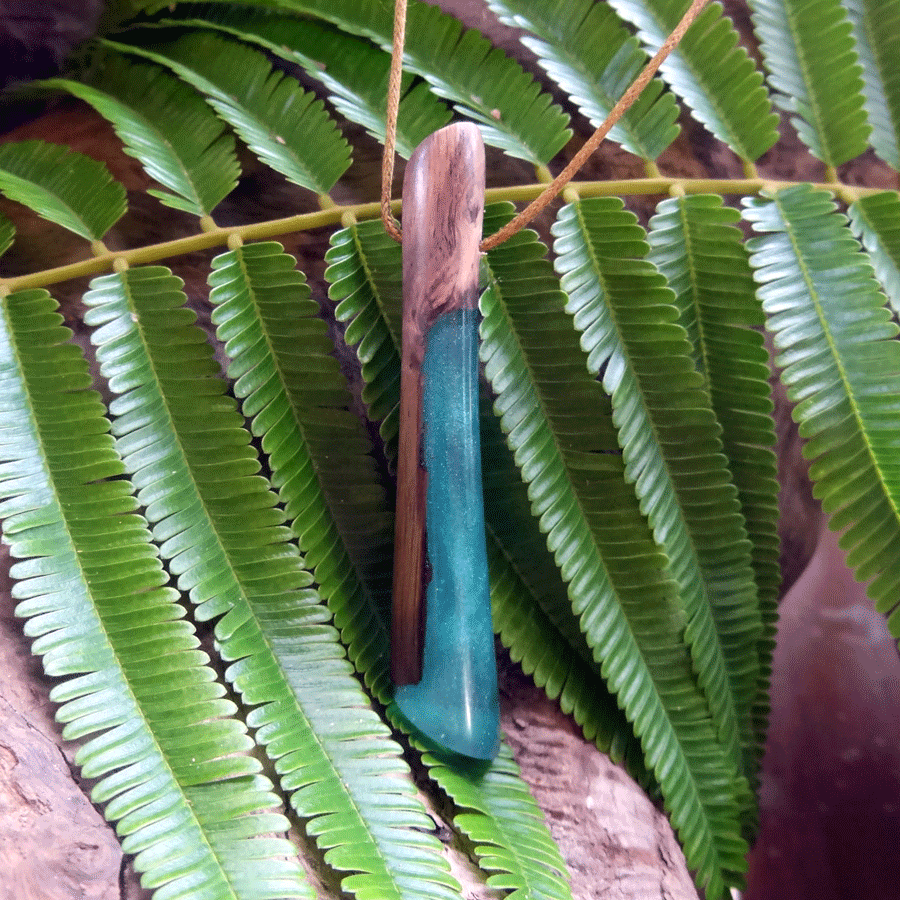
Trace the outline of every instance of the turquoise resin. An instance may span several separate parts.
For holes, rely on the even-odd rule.
[[[423,677],[418,684],[397,687],[395,698],[399,710],[410,723],[443,749],[478,759],[493,759],[499,747],[499,705],[486,554],[478,418],[477,310],[463,309],[441,315],[428,331],[423,368],[423,457],[428,476],[426,510],[427,553],[432,575],[427,588]]]

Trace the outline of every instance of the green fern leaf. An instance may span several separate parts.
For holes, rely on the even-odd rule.
[[[801,139],[815,156],[830,166],[836,166],[866,151],[870,128],[866,121],[861,72],[847,14],[837,0],[749,0],[754,25],[778,107],[793,115],[791,121]]]
[[[384,611],[373,604],[390,593],[392,530],[385,491],[377,475],[369,441],[356,417],[349,410],[351,395],[336,360],[316,303],[294,261],[278,243],[245,245],[214,258],[210,280],[214,324],[231,362],[228,371],[255,433],[262,435],[272,478],[323,597],[328,603],[352,661],[376,696],[387,700],[387,648],[390,640]]]
[[[11,222],[4,216],[0,215],[0,257],[11,247],[15,237],[15,228]]]
[[[67,79],[50,79],[41,83],[44,87],[64,90],[90,104],[111,123],[124,145],[125,152],[139,160],[149,176],[166,189],[151,189],[147,191],[166,205],[201,217],[209,215],[215,206],[236,187],[240,171],[232,137],[225,133],[224,125],[192,89],[156,66],[130,63],[116,54],[108,54],[102,61],[102,77],[94,84],[85,84]]]
[[[895,311],[900,313],[900,198],[896,192],[884,192],[857,200],[849,206],[850,221],[854,232],[867,251],[879,281]]]
[[[363,693],[295,548],[267,481],[255,473],[260,467],[233,401],[229,399],[203,332],[194,326],[178,281],[165,268],[153,267],[97,278],[85,298],[102,371],[109,376],[112,390],[123,394],[112,403],[118,440],[164,557],[195,604],[200,620],[223,614],[215,629],[221,657],[232,664],[225,673],[251,709],[247,719],[276,765],[283,790],[334,868],[346,873],[342,889],[360,896],[457,898],[459,893],[397,745]]]
[[[425,78],[437,95],[453,102],[455,109],[478,123],[486,144],[500,148],[510,155],[537,164],[548,163],[569,140],[568,118],[541,89],[535,80],[475,30],[463,30],[459,22],[435,7],[415,0],[410,0],[407,17],[404,68]],[[392,45],[392,7],[381,0],[285,0],[284,6],[297,12],[321,18],[351,33],[366,37],[388,52]]]
[[[507,25],[531,30],[538,38],[523,37],[521,42],[535,53],[546,72],[569,96],[595,128],[599,126],[648,61],[637,41],[622,25],[609,7],[589,0],[576,0],[561,7],[548,4],[542,0],[491,0],[490,7]],[[655,160],[677,136],[679,129],[676,123],[679,112],[674,96],[666,91],[661,81],[654,79],[609,134],[609,139],[620,143],[626,150],[647,160]]]
[[[201,9],[204,17],[178,20],[174,23],[187,26],[215,28],[242,40],[255,42],[269,52],[302,66],[307,74],[323,84],[335,109],[350,121],[360,124],[382,144],[386,138],[386,102],[390,57],[366,41],[311,21],[264,13],[249,17],[247,11],[218,6]],[[408,72],[403,74],[396,132],[396,151],[407,159],[423,139],[449,122],[451,114],[447,107],[431,93],[425,83],[417,80]]]
[[[493,575],[491,594],[496,630],[512,655],[546,692],[551,699],[559,699],[561,707],[575,718],[585,735],[616,762],[626,762],[632,775],[643,782],[648,777],[631,727],[607,689],[599,667],[574,615],[564,580],[546,549],[546,540],[531,513],[528,494],[503,435],[498,419],[486,408],[481,414],[481,435],[484,495],[489,551]],[[511,622],[517,626],[515,640],[510,633]],[[506,592],[499,586],[509,584]]]
[[[750,241],[749,248],[763,306],[780,355],[776,359],[790,398],[798,403],[794,413],[806,442],[804,455],[811,460],[810,475],[834,530],[846,530],[839,541],[859,582],[872,580],[867,590],[879,609],[887,615],[892,634],[900,638],[900,615],[897,610],[900,581],[900,470],[897,451],[900,433],[896,423],[897,399],[900,395],[900,344],[897,340],[898,327],[885,307],[870,265],[827,192],[802,185],[780,191],[769,199],[748,198],[744,216],[762,236]]]
[[[755,697],[759,674],[758,642],[761,630],[748,540],[733,481],[728,471],[711,402],[691,357],[691,346],[678,322],[673,296],[656,269],[643,258],[648,249],[634,215],[617,198],[595,198],[564,206],[553,229],[558,270],[569,297],[566,308],[574,317],[591,373],[600,374],[611,399],[626,471],[659,542],[670,558],[689,622],[685,635],[701,685],[733,760],[738,761],[746,718]]]
[[[473,842],[481,867],[494,874],[487,879],[488,886],[509,892],[510,900],[570,900],[571,896],[564,861],[545,824],[543,815],[531,795],[508,746],[504,744],[486,771],[474,765],[469,771],[462,765],[448,766],[445,760],[429,754],[425,757],[430,777],[453,799],[458,809],[453,822]]]
[[[495,409],[528,489],[533,511],[569,587],[571,601],[595,658],[642,743],[647,767],[657,778],[671,818],[693,868],[711,896],[720,896],[726,883],[738,880],[745,864],[737,820],[738,802],[745,803],[747,790],[712,728],[705,700],[698,690],[682,635],[688,623],[677,600],[665,557],[658,550],[623,471],[608,399],[588,372],[576,336],[563,309],[565,300],[532,232],[523,232],[488,254],[494,285],[482,298],[482,356],[487,376],[497,394]],[[485,214],[485,229],[489,233],[510,216],[508,207],[491,208]],[[697,728],[707,732],[702,755],[696,753]],[[714,631],[703,647],[707,654],[715,639]]]
[[[210,104],[260,159],[294,183],[320,194],[327,193],[350,164],[350,148],[314,94],[303,91],[296,80],[274,70],[262,54],[246,46],[211,34],[195,32],[186,35],[171,43],[150,50],[134,44],[104,43],[116,50],[141,56],[172,69],[177,75],[205,95]]]
[[[735,226],[741,215],[714,196],[687,196],[661,202],[651,223],[649,256],[675,292],[680,324],[687,330],[698,371],[703,375],[722,434],[721,439],[751,541],[752,560],[764,633],[759,645],[760,672],[755,709],[757,743],[760,751],[764,745],[768,716],[768,693],[777,618],[777,602],[781,579],[779,561],[777,461],[773,450],[775,443],[772,391],[769,382],[768,356],[760,329],[763,319],[741,233]]]
[[[616,763],[625,764],[633,777],[642,782],[646,779],[639,746],[630,727],[616,707],[595,667],[572,652],[571,646],[540,607],[517,569],[504,554],[497,540],[490,534],[487,546],[494,627],[509,655],[551,700],[557,700],[563,712],[572,717],[581,729],[585,739],[594,743]]]
[[[778,491],[772,392],[769,383],[768,357],[760,329],[764,322],[741,233],[735,226],[741,217],[738,211],[723,205],[721,197],[694,195],[661,202],[651,223],[649,260],[657,266],[675,293],[680,323],[686,330],[692,346],[694,360],[707,385],[717,419],[722,428],[722,443],[735,481],[752,544],[754,570],[760,598],[770,603],[776,600],[780,584],[778,560],[777,509]]]
[[[334,234],[326,258],[329,266],[325,274],[330,283],[329,297],[338,303],[335,314],[339,321],[348,323],[344,340],[355,348],[361,364],[364,385],[362,395],[370,420],[380,423],[380,431],[389,457],[395,458],[399,425],[397,409],[400,395],[399,340],[401,329],[402,264],[400,248],[378,222],[371,221],[352,225]]]
[[[433,754],[433,745],[416,734],[410,734],[408,726],[392,704],[387,712],[397,730],[405,732],[410,743],[419,751],[433,781],[450,798],[456,809],[452,823],[470,840],[481,867],[492,874],[487,877],[488,887],[513,891],[509,896],[520,899],[572,900],[565,864],[527,785],[523,780],[507,745],[502,742],[495,758],[488,762]]]
[[[65,147],[38,141],[25,141],[0,146],[0,191],[10,199],[25,205],[42,217],[61,226],[90,241],[98,242],[126,211],[126,197],[124,187],[113,179],[103,164]]]
[[[624,763],[632,777],[646,785],[649,777],[633,729],[610,694],[571,607],[560,572],[546,552],[546,542],[530,513],[527,493],[495,417],[489,412],[483,412],[481,430],[484,490],[494,628],[512,658],[550,698],[558,701],[563,712],[572,716],[585,736],[616,763]]]
[[[900,2],[895,0],[842,0],[849,14],[860,62],[863,68],[865,106],[872,129],[871,142],[876,153],[896,170],[900,170],[900,77],[896,63],[900,56]]]
[[[721,3],[713,3],[703,11],[687,32],[679,46],[662,65],[660,71],[675,91],[690,108],[695,118],[720,140],[727,144],[743,159],[755,160],[776,143],[778,119],[763,83],[763,77],[744,48],[738,44],[738,34],[731,20],[723,15]],[[634,25],[645,45],[654,53],[660,48],[687,8],[686,0],[610,0],[610,4],[620,16]]]
[[[248,900],[313,897],[289,841],[265,835],[288,829],[287,819],[274,811],[279,803],[249,750],[253,746],[202,651],[161,566],[127,480],[110,480],[123,472],[98,395],[91,389],[87,363],[77,348],[65,342],[69,334],[50,295],[37,289],[3,297],[0,315],[0,397],[8,422],[0,431],[0,515],[4,520],[4,537],[18,561],[12,568],[18,612],[48,675],[63,679],[51,691],[67,739],[88,738],[76,757],[85,777],[99,779],[91,794],[123,838],[123,849],[133,855],[144,886],[158,888],[158,897]]]

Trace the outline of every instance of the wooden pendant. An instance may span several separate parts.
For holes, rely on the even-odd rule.
[[[484,152],[479,130],[472,124],[453,124],[433,134],[421,144],[408,163],[403,190],[403,324],[400,421],[392,631],[392,669],[398,709],[421,732],[444,749],[479,758],[492,758],[498,745],[498,703],[485,544],[478,424],[477,300],[484,189]]]

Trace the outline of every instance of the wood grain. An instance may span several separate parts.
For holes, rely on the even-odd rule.
[[[427,473],[421,461],[422,431],[422,364],[429,327],[441,314],[462,308],[472,308],[477,304],[479,260],[484,198],[484,148],[479,130],[471,123],[455,123],[432,134],[416,149],[406,168],[403,193],[403,311],[401,366],[401,390],[393,595],[391,670],[395,684],[415,684],[421,679],[424,626],[424,599],[428,578],[425,508]]]

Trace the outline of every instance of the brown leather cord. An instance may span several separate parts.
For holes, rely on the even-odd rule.
[[[381,216],[384,227],[390,236],[398,243],[402,243],[402,234],[399,224],[392,214],[390,204],[393,176],[397,121],[399,109],[402,74],[403,51],[405,40],[405,29],[407,0],[395,0],[392,54],[388,88],[385,144],[382,161]]]
[[[638,98],[664,61],[681,40],[709,0],[694,0],[677,26],[610,112],[606,119],[560,173],[543,192],[503,228],[482,241],[480,248],[483,253],[492,249],[526,226],[557,197],[602,142],[608,133]],[[382,221],[386,230],[397,242],[402,242],[402,232],[390,209],[390,198],[393,173],[396,126],[399,103],[407,0],[396,0],[392,57],[389,84],[385,147],[382,168]]]

